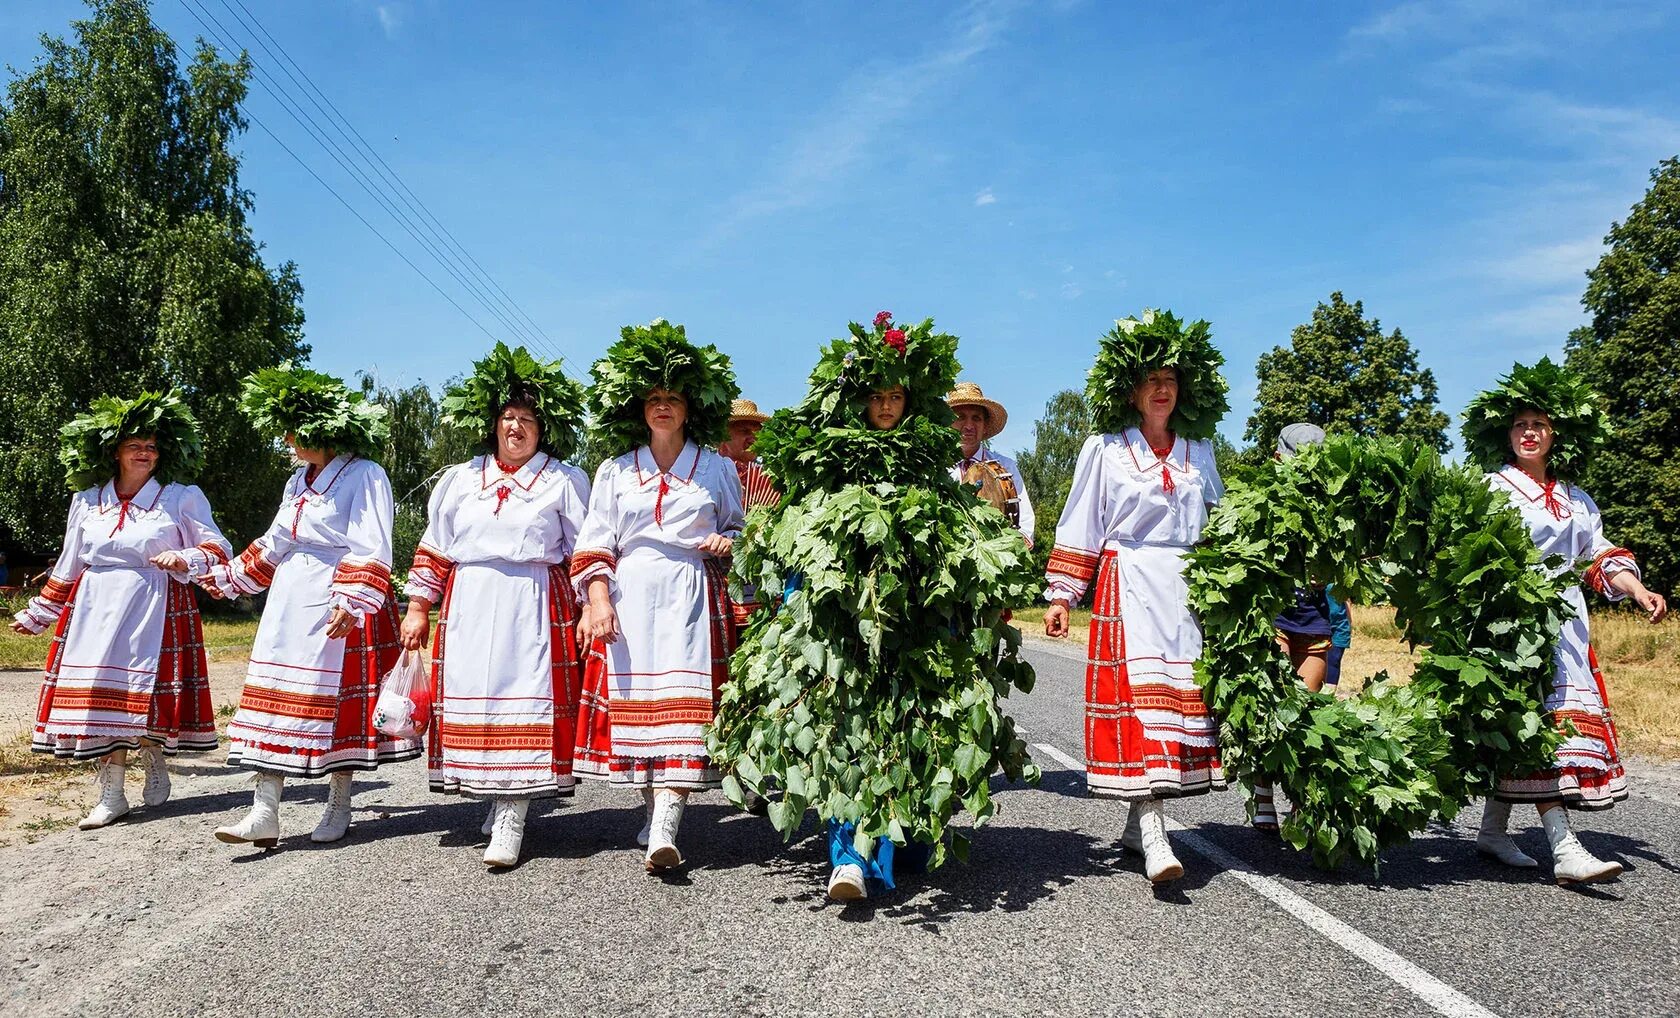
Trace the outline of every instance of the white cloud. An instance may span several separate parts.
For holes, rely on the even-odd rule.
[[[401,25],[403,13],[399,5],[390,3],[376,4],[375,12],[382,29],[388,38],[394,37]]]
[[[1521,288],[1548,288],[1568,285],[1578,289],[1584,288],[1584,273],[1596,264],[1604,249],[1601,239],[1597,236],[1584,239],[1542,244],[1485,261],[1479,267],[1487,278]]]
[[[1083,286],[1075,282],[1068,282],[1061,285],[1059,293],[1064,300],[1071,300],[1076,299],[1085,293]]]
[[[973,204],[977,207],[981,207],[991,205],[996,203],[997,199],[991,188],[988,187],[983,189],[975,196]]]

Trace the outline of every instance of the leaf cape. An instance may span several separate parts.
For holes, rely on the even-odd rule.
[[[1604,401],[1579,374],[1546,358],[1531,367],[1517,364],[1492,388],[1475,396],[1466,408],[1462,432],[1468,457],[1485,471],[1495,471],[1511,460],[1510,427],[1517,413],[1527,408],[1541,411],[1552,419],[1554,437],[1548,460],[1554,476],[1577,481],[1587,469],[1590,458],[1608,441],[1611,431]]]
[[[511,349],[499,341],[488,355],[474,363],[472,373],[445,393],[440,403],[443,423],[474,436],[485,451],[493,454],[496,448],[495,427],[500,411],[517,395],[530,397],[541,433],[540,447],[558,460],[569,460],[577,450],[583,422],[584,388],[564,373],[561,361],[539,361],[523,346]]]
[[[337,453],[349,453],[375,459],[383,449],[389,433],[386,408],[369,402],[361,393],[351,392],[341,379],[286,363],[278,367],[261,369],[245,377],[239,406],[259,432],[277,439],[291,433],[300,448],[329,449]]]
[[[153,476],[161,483],[190,482],[204,466],[203,434],[194,416],[175,390],[162,393],[144,392],[130,400],[105,394],[94,400],[88,412],[77,416],[61,429],[59,459],[66,469],[66,481],[73,492],[104,484],[116,474],[115,449],[124,438],[153,435],[159,450]]]
[[[1132,393],[1150,371],[1168,367],[1177,369],[1179,380],[1178,400],[1168,425],[1178,436],[1193,440],[1214,438],[1218,423],[1228,411],[1227,384],[1219,370],[1225,359],[1212,344],[1209,324],[1203,319],[1185,325],[1169,311],[1144,310],[1139,317],[1121,319],[1101,338],[1098,355],[1088,374],[1086,391],[1093,427],[1097,433],[1118,433],[1141,422],[1141,416],[1132,403]]]
[[[650,437],[643,410],[645,396],[656,387],[683,394],[687,401],[686,436],[701,447],[714,447],[727,439],[730,406],[740,393],[730,360],[713,345],[698,346],[687,339],[684,327],[659,319],[645,326],[624,326],[620,338],[590,369],[593,382],[586,393],[594,440],[609,457],[622,455],[646,443]]]

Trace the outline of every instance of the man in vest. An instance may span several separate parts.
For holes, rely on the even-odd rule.
[[[1022,476],[1014,459],[993,451],[984,444],[1002,431],[1007,423],[1007,412],[1001,404],[985,397],[980,387],[972,382],[959,382],[946,399],[955,414],[954,427],[958,433],[963,457],[952,469],[952,476],[960,482],[979,485],[981,497],[993,503],[1014,523],[1030,547],[1033,542],[1035,515]]]

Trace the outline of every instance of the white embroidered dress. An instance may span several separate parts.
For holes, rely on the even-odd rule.
[[[432,790],[484,797],[533,797],[557,795],[572,789],[575,733],[581,678],[574,627],[577,615],[567,566],[589,503],[589,482],[581,470],[540,452],[509,476],[487,455],[450,468],[431,495],[428,523],[406,585],[407,593],[441,607],[433,661],[434,700],[427,769]]]
[[[740,482],[733,462],[689,441],[666,473],[659,470],[647,445],[601,465],[592,490],[590,506],[571,569],[578,593],[586,599],[590,582],[599,576],[610,581],[620,634],[615,642],[593,648],[586,666],[584,707],[576,766],[578,774],[641,787],[714,788],[722,778],[705,753],[705,727],[712,719],[717,689],[726,678],[733,637],[725,564],[698,551],[700,542],[711,535],[738,536],[743,520]]]
[[[1558,723],[1569,722],[1576,730],[1558,750],[1554,769],[1502,779],[1495,795],[1501,800],[1517,802],[1561,801],[1572,808],[1605,809],[1628,796],[1626,776],[1619,754],[1604,681],[1590,643],[1586,600],[1579,584],[1565,594],[1575,613],[1564,622],[1555,657],[1554,686],[1544,705]],[[1604,534],[1599,509],[1584,490],[1559,481],[1543,486],[1518,467],[1509,465],[1487,477],[1492,489],[1506,493],[1523,518],[1542,557],[1561,556],[1564,571],[1588,564],[1586,583],[1613,602],[1626,596],[1607,583],[1609,578],[1620,572],[1640,573],[1631,552],[1611,544]]]
[[[228,728],[231,764],[269,773],[315,777],[346,769],[373,769],[381,763],[419,756],[419,742],[381,736],[371,725],[379,681],[399,657],[390,576],[393,497],[386,471],[371,460],[340,454],[310,479],[306,468],[299,468],[288,481],[280,508],[270,528],[228,566],[212,569],[206,583],[226,597],[268,591],[268,599],[254,642],[239,709]],[[359,620],[347,638],[331,639],[325,634],[332,608],[342,608]]]
[[[215,524],[207,500],[199,487],[149,479],[129,501],[118,499],[113,482],[77,494],[72,501],[63,548],[43,591],[15,619],[35,634],[62,622],[49,656],[32,749],[83,759],[124,748],[139,748],[142,737],[160,743],[165,752],[214,750],[217,740],[210,704],[199,614],[186,580],[153,566],[150,559],[166,551],[182,554],[194,576],[228,560],[231,548]]]

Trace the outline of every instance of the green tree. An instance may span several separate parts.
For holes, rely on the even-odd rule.
[[[1328,304],[1319,302],[1309,323],[1294,328],[1289,347],[1276,347],[1259,358],[1257,369],[1259,384],[1255,414],[1248,419],[1244,440],[1253,443],[1250,456],[1269,456],[1281,428],[1296,422],[1311,422],[1333,433],[1418,439],[1444,452],[1449,448],[1448,416],[1437,408],[1437,384],[1431,371],[1419,368],[1415,350],[1398,329],[1384,335],[1377,320],[1364,318],[1362,302],[1347,303],[1341,292],[1334,292]]]
[[[1055,394],[1047,404],[1043,416],[1034,424],[1034,448],[1017,453],[1017,462],[1036,513],[1033,554],[1035,566],[1042,572],[1054,543],[1055,528],[1069,493],[1079,452],[1091,431],[1091,412],[1081,390],[1068,389]]]
[[[300,281],[292,264],[267,268],[246,224],[253,197],[239,185],[239,157],[229,146],[247,125],[239,110],[250,69],[247,59],[225,62],[203,43],[183,69],[172,40],[153,25],[144,0],[90,0],[91,18],[73,23],[74,41],[43,36],[44,54],[29,72],[14,78],[0,107],[0,528],[3,542],[49,551],[61,538],[68,502],[56,456],[58,428],[99,394],[178,386],[206,429],[208,467],[200,479],[231,539],[248,541],[269,523],[287,468],[277,449],[260,438],[236,410],[239,381],[248,371],[309,353],[301,338]]]
[[[1613,224],[1605,240],[1609,249],[1589,272],[1583,303],[1592,316],[1591,324],[1573,331],[1568,341],[1568,362],[1607,398],[1614,434],[1610,445],[1593,460],[1582,483],[1600,504],[1609,539],[1632,549],[1640,559],[1648,586],[1670,592],[1680,586],[1680,402],[1680,363],[1675,354],[1680,332],[1680,158],[1668,158],[1651,173],[1651,187],[1623,222]]]

